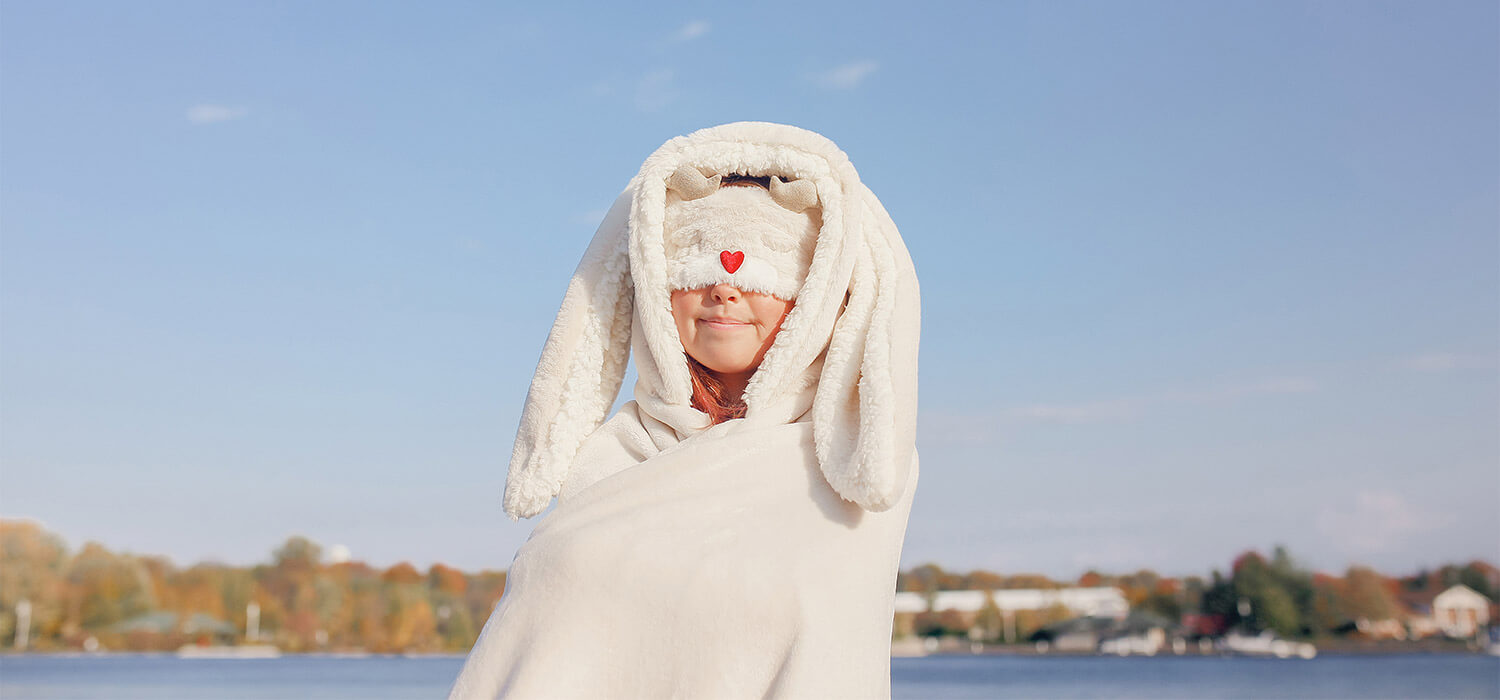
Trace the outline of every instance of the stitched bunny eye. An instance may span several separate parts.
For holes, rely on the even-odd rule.
[[[800,179],[785,180],[779,176],[772,176],[768,182],[768,189],[773,200],[783,207],[794,212],[801,212],[810,207],[817,206],[819,202],[816,186],[810,180]]]

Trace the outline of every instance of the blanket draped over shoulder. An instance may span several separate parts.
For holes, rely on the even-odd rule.
[[[513,518],[534,516],[558,499],[515,555],[504,591],[451,690],[451,698],[888,698],[890,640],[896,572],[918,475],[915,433],[919,303],[915,272],[896,227],[838,148],[818,134],[779,124],[739,121],[673,139],[652,154],[606,216],[570,283],[526,400],[506,487],[504,507]],[[691,386],[662,271],[660,243],[664,182],[684,162],[707,172],[784,176],[814,182],[823,219],[809,271],[793,308],[745,392],[746,416],[715,425],[690,403]],[[606,421],[633,351],[638,378],[633,399]]]

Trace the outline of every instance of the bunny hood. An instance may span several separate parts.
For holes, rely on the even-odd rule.
[[[811,421],[817,466],[837,495],[870,511],[885,511],[902,499],[914,457],[919,300],[915,271],[900,234],[878,199],[862,182],[845,153],[824,136],[797,127],[764,122],[736,122],[699,130],[667,141],[648,157],[606,214],[573,275],[528,392],[510,464],[503,504],[511,519],[538,515],[563,488],[588,437],[601,427],[619,391],[633,350],[638,379],[634,397],[642,420],[654,421],[677,442],[712,428],[708,415],[691,406],[690,371],[671,311],[670,291],[726,281],[796,302],[745,390],[746,417],[728,422],[749,424]],[[770,178],[770,189],[719,186],[730,174]]]
[[[512,518],[535,516],[556,496],[557,506],[538,522],[507,570],[506,587],[450,690],[450,699],[651,697],[668,698],[888,698],[895,578],[920,469],[914,444],[918,315],[916,276],[896,228],[839,148],[815,133],[779,124],[739,121],[674,138],[653,152],[610,209],[572,278],[527,396],[503,503]],[[723,281],[796,300],[745,391],[746,416],[714,424],[690,403],[690,374],[671,310],[670,291]],[[606,420],[633,352],[639,378],[633,399]],[[769,178],[769,186],[719,186],[732,175]]]

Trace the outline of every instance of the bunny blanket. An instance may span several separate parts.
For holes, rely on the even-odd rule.
[[[918,474],[915,433],[919,301],[914,269],[895,226],[839,148],[822,136],[792,126],[740,121],[675,138],[655,151],[610,209],[573,276],[527,395],[503,502],[512,518],[533,516],[558,499],[514,557],[505,590],[452,688],[452,698],[889,698],[889,648],[896,572]],[[671,312],[662,233],[664,208],[675,194],[668,185],[685,164],[704,174],[775,175],[805,203],[814,196],[822,219],[809,267],[793,307],[745,391],[746,416],[715,425],[691,404],[690,376]],[[634,399],[605,422],[633,349],[638,376]]]

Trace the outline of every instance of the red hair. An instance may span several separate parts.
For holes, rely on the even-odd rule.
[[[713,424],[718,424],[734,418],[743,418],[747,410],[742,397],[732,398],[728,396],[723,382],[717,373],[703,365],[691,356],[683,353],[688,362],[692,384],[691,406],[708,414]]]

